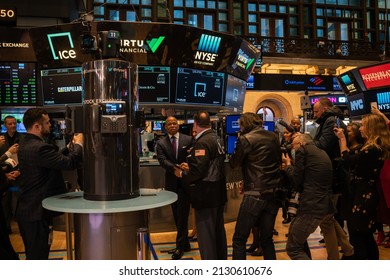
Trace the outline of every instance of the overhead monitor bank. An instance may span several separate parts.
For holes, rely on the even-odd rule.
[[[349,110],[351,117],[358,117],[371,112],[371,106],[374,105],[381,111],[386,114],[390,114],[390,61],[386,61],[380,63],[354,69],[344,73],[338,76],[337,79],[341,87],[346,94],[348,100]]]
[[[188,104],[200,104],[205,103],[212,108],[228,106],[231,110],[239,111],[242,106],[241,96],[236,94],[240,89],[231,89],[231,77],[235,77],[239,84],[243,84],[249,77],[260,55],[260,50],[243,39],[231,35],[187,26],[165,23],[138,23],[111,21],[91,22],[89,27],[81,23],[76,23],[25,29],[9,28],[0,28],[2,35],[0,54],[0,62],[19,61],[23,59],[22,63],[31,63],[35,70],[33,78],[36,82],[35,92],[31,90],[28,91],[32,96],[22,101],[20,95],[16,98],[13,93],[6,101],[1,100],[0,106],[60,106],[64,104],[80,104],[80,77],[79,73],[82,63],[95,60],[96,56],[85,47],[85,36],[99,40],[99,32],[106,30],[116,30],[121,34],[121,40],[118,46],[119,58],[139,65],[140,105],[150,105],[177,104],[182,107],[187,105],[181,100],[189,100]],[[216,87],[206,87],[208,96],[203,100],[194,100],[194,96],[187,95],[184,99],[176,90],[182,86],[177,80],[179,68],[190,69],[196,77],[198,70],[207,73],[215,72],[220,78],[216,80]],[[217,91],[221,96],[215,98]],[[191,92],[195,94],[194,87]],[[202,85],[197,85],[199,90]]]

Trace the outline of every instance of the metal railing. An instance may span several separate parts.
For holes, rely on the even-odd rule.
[[[390,48],[383,44],[378,44],[362,41],[349,41],[330,40],[308,39],[297,39],[270,37],[241,36],[245,39],[257,46],[261,45],[263,55],[268,56],[291,57],[314,58],[344,59],[353,60],[367,60],[378,61],[385,60],[386,54],[390,52]]]

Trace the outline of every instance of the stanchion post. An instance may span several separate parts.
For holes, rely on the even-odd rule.
[[[137,260],[148,260],[150,259],[148,247],[148,242],[147,242],[149,239],[148,233],[148,229],[146,228],[141,228],[137,229]]]

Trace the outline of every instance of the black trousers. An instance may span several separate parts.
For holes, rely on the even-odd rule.
[[[31,260],[46,260],[49,258],[49,254],[51,245],[49,241],[50,227],[52,225],[52,221],[48,219],[47,220],[43,219],[44,220],[32,221],[18,221],[19,230],[22,237],[25,248],[26,255],[26,259]]]
[[[174,203],[171,206],[175,223],[177,229],[176,244],[176,248],[181,250],[190,249],[190,243],[188,237],[188,220],[190,209],[190,203],[189,196],[186,191],[183,187],[179,186],[175,192],[176,192],[178,196],[178,200]]]
[[[3,211],[2,198],[0,193],[0,260],[17,260],[19,259],[18,255],[14,250],[10,241],[7,225],[7,222]]]
[[[202,260],[227,260],[227,243],[226,234],[224,226],[224,218],[223,216],[224,206],[213,208],[195,209],[195,216],[197,232],[197,238],[200,252]]]

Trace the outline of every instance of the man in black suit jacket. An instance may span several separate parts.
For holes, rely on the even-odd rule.
[[[38,108],[33,108],[26,111],[23,118],[23,122],[27,130],[26,136],[19,149],[20,185],[21,190],[16,209],[16,218],[25,248],[27,259],[48,259],[51,244],[50,237],[52,226],[52,218],[60,213],[54,212],[47,210],[42,207],[42,200],[48,197],[67,192],[62,175],[61,170],[71,170],[76,168],[82,159],[83,134],[74,135],[73,142],[74,145],[67,156],[61,154],[55,146],[46,143],[44,139],[49,135],[51,126],[48,114],[45,110]]]
[[[172,210],[177,230],[176,245],[176,249],[172,251],[172,259],[180,259],[185,251],[190,251],[191,249],[188,237],[188,219],[190,208],[189,196],[181,183],[181,179],[177,178],[174,174],[174,167],[178,164],[185,162],[193,140],[192,137],[178,132],[179,127],[176,117],[171,116],[166,119],[165,128],[168,134],[164,138],[158,141],[156,147],[157,157],[161,166],[165,169],[165,189],[177,193],[178,197],[177,201],[171,205]],[[175,140],[175,144],[171,143]]]

